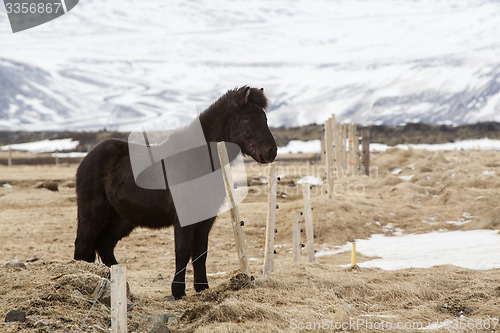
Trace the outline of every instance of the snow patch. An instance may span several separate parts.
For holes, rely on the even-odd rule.
[[[321,141],[319,140],[304,141],[296,140],[292,140],[284,147],[278,147],[278,154],[280,155],[284,154],[307,153],[321,153]]]
[[[71,152],[69,153],[55,153],[51,154],[52,157],[65,158],[82,158],[86,156],[88,154],[85,152]]]
[[[313,186],[321,186],[323,183],[323,181],[321,177],[311,176],[307,176],[303,177],[297,181],[297,184],[307,184],[307,183]]]
[[[398,168],[392,171],[393,176],[394,175],[399,175],[402,171],[402,169]]]
[[[444,265],[448,264],[471,269],[491,269],[500,267],[500,235],[497,230],[472,230],[468,231],[450,231],[432,232],[424,234],[411,234],[389,237],[381,234],[373,235],[368,239],[356,240],[358,253],[371,257],[381,257],[381,258],[357,264],[361,267],[376,267],[388,270],[395,270],[409,268],[426,268],[438,265]]]
[[[34,142],[15,144],[0,147],[0,150],[4,151],[8,151],[9,149],[21,151],[25,151],[36,154],[37,153],[42,153],[59,151],[70,150],[74,150],[79,145],[79,141],[74,141],[70,138],[66,139],[50,140],[45,140]]]
[[[485,138],[481,139],[473,140],[465,140],[451,143],[435,144],[413,144],[405,145],[401,144],[396,146],[388,146],[384,144],[376,143],[370,143],[370,152],[383,152],[389,149],[396,148],[405,150],[412,149],[424,149],[430,151],[444,151],[465,150],[469,150],[473,149],[478,150],[500,150],[500,140],[496,140]]]
[[[500,268],[500,233],[496,230],[485,230],[453,231],[442,230],[423,234],[406,234],[395,236],[387,236],[383,234],[372,235],[369,239],[356,239],[357,252],[368,257],[378,257],[380,258],[357,264],[361,267],[375,267],[387,270],[396,270],[410,268],[427,268],[439,265],[453,265],[465,268],[479,270]],[[336,246],[334,250],[318,251],[317,256],[333,255],[349,251],[351,247],[350,243],[342,246]]]
[[[409,180],[413,179],[414,175],[400,175],[402,176],[397,176],[401,179],[405,181],[411,181]]]

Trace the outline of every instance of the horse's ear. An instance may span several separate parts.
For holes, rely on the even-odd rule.
[[[248,102],[248,98],[250,94],[250,87],[245,86],[245,87],[239,89],[238,94],[236,100],[239,106],[246,104]]]
[[[248,98],[250,94],[250,87],[248,87],[246,88],[245,97],[245,103],[244,101],[245,105],[248,101]]]
[[[260,88],[260,90],[263,94],[264,92],[264,88]]]

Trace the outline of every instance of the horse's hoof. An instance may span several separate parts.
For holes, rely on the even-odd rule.
[[[185,295],[186,297],[186,293],[184,292],[183,292],[179,294],[174,294],[173,297],[176,301],[177,300],[182,299]]]
[[[209,287],[208,283],[199,283],[201,284],[196,284],[195,283],[194,288],[196,292],[200,292],[204,290],[209,288]]]
[[[186,296],[184,285],[185,284],[174,284],[172,287],[172,294],[175,299],[180,299],[185,296]]]

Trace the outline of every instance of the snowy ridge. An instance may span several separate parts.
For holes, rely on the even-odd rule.
[[[500,120],[500,40],[500,3],[490,0],[464,2],[423,0],[419,1],[294,1],[214,2],[206,0],[192,1],[87,0],[81,2],[69,14],[42,26],[17,34],[11,34],[5,13],[0,14],[0,130],[56,130],[60,129],[89,130],[105,128],[112,130],[129,131],[139,122],[163,116],[169,121],[168,130],[186,124],[198,114],[174,111],[181,106],[194,103],[201,110],[229,89],[246,84],[264,88],[272,104],[268,117],[271,126],[296,126],[322,122],[333,112],[341,122],[400,124],[415,122],[458,124]]]

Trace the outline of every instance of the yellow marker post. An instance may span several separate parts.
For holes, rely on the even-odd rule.
[[[356,243],[352,243],[351,258],[351,267],[357,266],[356,265]]]

